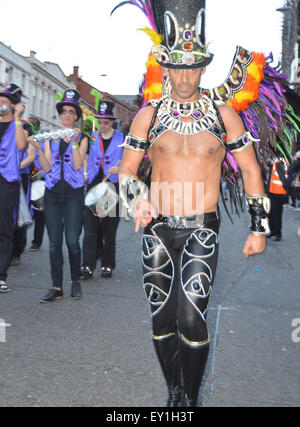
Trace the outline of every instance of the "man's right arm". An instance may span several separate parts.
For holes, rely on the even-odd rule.
[[[140,151],[133,149],[125,147],[122,159],[119,176],[119,180],[120,184],[128,176],[136,177],[139,166],[145,155],[145,151]],[[130,129],[129,136],[135,137],[142,140],[146,141],[148,136],[149,127],[153,116],[154,110],[152,106],[147,106],[138,113],[134,120]]]
[[[143,192],[143,186],[146,187],[146,185],[140,182],[137,177],[137,174],[139,166],[144,157],[146,148],[149,129],[153,117],[154,111],[153,107],[147,106],[138,113],[132,124],[129,134],[127,138],[132,138],[127,146],[125,144],[125,147],[119,174],[120,190],[120,194],[122,194],[122,184],[125,189],[132,179],[138,184],[136,188],[140,188],[140,196],[136,195],[131,200],[133,208],[131,213],[133,213],[136,224],[135,231],[138,232],[140,226],[146,227],[151,222],[153,217],[156,217],[156,213],[152,207],[150,202],[141,196]],[[140,149],[145,144],[145,149]]]

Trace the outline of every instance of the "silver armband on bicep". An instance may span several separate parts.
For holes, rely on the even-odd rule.
[[[129,149],[136,151],[141,151],[143,152],[147,150],[148,144],[147,140],[129,134],[129,135],[125,137],[124,143],[119,147],[121,147]]]
[[[121,182],[120,188],[120,197],[125,206],[130,213],[134,212],[135,204],[139,197],[148,201],[148,193],[149,191],[147,186],[141,181],[134,177],[128,176]]]
[[[268,235],[270,232],[268,216],[270,212],[270,199],[265,195],[252,195],[246,197],[247,199],[249,209],[249,213],[251,217],[251,223],[250,230],[252,234],[257,235]]]
[[[241,136],[233,141],[227,142],[227,146],[229,150],[233,153],[239,152],[245,149],[251,145],[252,145],[254,141],[257,141],[251,134],[250,132],[247,132]]]

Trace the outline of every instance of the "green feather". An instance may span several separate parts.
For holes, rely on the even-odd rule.
[[[288,119],[293,125],[298,132],[300,132],[300,129],[298,125],[294,119],[288,114],[286,112],[286,116]]]
[[[63,99],[63,94],[61,93],[57,93],[56,98],[56,100],[62,101]]]
[[[98,111],[101,99],[103,98],[103,96],[100,92],[95,89],[91,89],[93,90],[90,93],[91,95],[95,97],[95,110]]]

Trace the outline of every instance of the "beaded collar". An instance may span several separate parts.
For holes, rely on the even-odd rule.
[[[208,130],[216,124],[217,120],[217,116],[215,107],[211,99],[204,95],[199,100],[191,102],[183,102],[183,103],[173,100],[168,94],[162,98],[160,107],[157,116],[159,120],[167,129],[180,134],[189,135],[197,134]],[[182,121],[183,118],[188,118],[193,120],[191,121]]]

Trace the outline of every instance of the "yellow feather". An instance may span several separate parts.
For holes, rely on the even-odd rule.
[[[138,29],[138,31],[142,31],[146,33],[151,39],[155,45],[157,45],[161,44],[163,39],[162,35],[161,35],[154,30],[148,27],[144,27],[146,28],[142,28]]]

